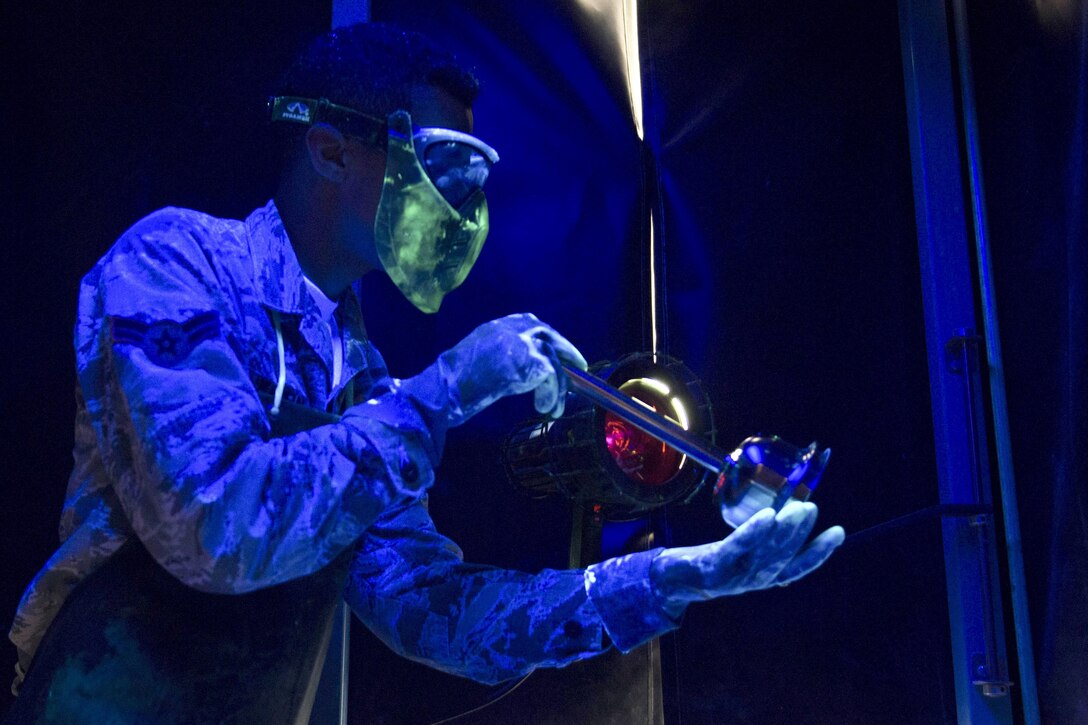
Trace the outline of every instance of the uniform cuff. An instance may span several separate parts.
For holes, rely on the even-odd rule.
[[[652,550],[610,559],[586,568],[585,579],[587,592],[599,613],[607,633],[617,648],[626,653],[652,638],[676,630],[678,623],[666,614],[651,584],[650,565],[662,548]]]
[[[442,456],[447,431],[450,425],[451,407],[449,387],[436,362],[414,377],[395,381],[395,394],[402,396],[411,404],[428,430],[433,444],[432,462],[436,467]]]
[[[433,470],[440,460],[441,450],[425,421],[410,399],[397,389],[349,409],[342,416],[341,423],[363,437],[376,455],[377,461],[363,454],[356,464],[365,468],[379,461],[384,467],[390,482],[395,490],[393,494],[414,501],[434,482]]]

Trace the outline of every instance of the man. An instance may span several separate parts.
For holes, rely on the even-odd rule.
[[[269,107],[283,138],[285,167],[275,199],[242,221],[218,219],[191,210],[163,209],[132,226],[83,280],[75,336],[78,382],[75,464],[61,521],[62,544],[25,593],[10,635],[20,652],[11,722],[306,722],[335,602],[342,595],[365,624],[396,651],[444,670],[490,683],[542,666],[561,666],[615,647],[625,651],[674,628],[688,603],[790,582],[818,567],[844,538],[836,526],[802,548],[815,523],[816,507],[798,503],[759,512],[725,540],[703,546],[638,553],[575,571],[545,571],[535,575],[464,564],[457,546],[436,532],[424,505],[447,431],[503,396],[531,392],[539,412],[562,415],[565,385],[559,362],[586,368],[575,346],[531,315],[515,315],[483,325],[414,379],[393,379],[365,333],[355,283],[380,268],[419,309],[432,313],[469,272],[488,230],[482,186],[498,154],[471,134],[476,80],[423,37],[380,25],[358,25],[322,36],[289,69]]]

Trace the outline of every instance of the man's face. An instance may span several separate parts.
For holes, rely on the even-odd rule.
[[[375,247],[373,226],[384,180],[386,161],[386,149],[367,145],[351,137],[346,148],[347,175],[341,187],[342,208],[345,212],[346,252],[351,258],[364,263],[370,269],[382,269]],[[418,127],[440,127],[471,133],[473,124],[472,110],[464,105],[447,92],[433,86],[417,86],[411,94],[412,105],[411,114],[413,124]]]

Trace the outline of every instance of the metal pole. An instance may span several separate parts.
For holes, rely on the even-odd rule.
[[[370,11],[370,0],[332,0],[332,28],[334,29],[357,23],[369,21]]]
[[[591,401],[665,443],[707,469],[720,474],[722,470],[726,454],[655,411],[638,403],[600,378],[564,364],[571,388]]]
[[[955,369],[957,345],[969,344],[961,332],[974,326],[975,307],[962,171],[945,0],[899,0],[900,30],[922,288],[939,492],[941,505],[975,505],[986,501],[979,495],[989,491],[989,474],[981,466],[985,426],[974,420],[969,368]],[[1013,709],[1007,686],[987,663],[1001,663],[1005,651],[1003,627],[998,624],[1002,602],[992,584],[992,557],[984,529],[971,524],[986,524],[984,517],[944,519],[942,523],[950,635],[958,722],[980,724],[1013,723]]]
[[[333,635],[338,640],[331,644],[324,666],[326,668],[336,668],[336,683],[335,692],[330,688],[319,693],[325,696],[336,697],[336,725],[348,725],[348,692],[350,677],[350,634],[352,613],[346,602],[342,601],[336,614],[337,620]],[[369,21],[370,11],[370,0],[332,0],[332,28],[334,29],[357,23]],[[318,725],[316,715],[309,725]]]
[[[999,487],[1002,506],[1007,561],[1011,592],[1013,618],[1019,669],[1019,689],[1023,704],[1025,725],[1038,725],[1039,717],[1033,650],[1019,523],[1016,490],[1004,379],[1004,371],[998,326],[996,294],[993,277],[986,217],[981,155],[974,97],[966,12],[963,0],[953,0],[952,4],[958,64],[972,219],[979,275],[983,326],[997,462]]]

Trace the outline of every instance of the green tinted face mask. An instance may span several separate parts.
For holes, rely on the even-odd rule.
[[[494,151],[469,135],[443,129],[418,129],[413,142],[413,130],[408,112],[397,111],[388,118],[387,164],[384,183],[376,215],[374,231],[377,253],[386,272],[401,291],[417,308],[426,313],[436,313],[445,295],[463,283],[477,258],[487,235],[489,223],[487,204],[481,187],[491,166],[498,159]]]

